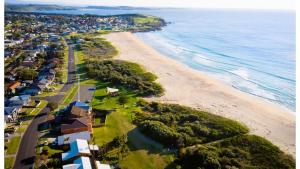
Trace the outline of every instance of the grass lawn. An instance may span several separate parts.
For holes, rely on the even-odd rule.
[[[12,140],[11,138],[9,142],[5,144],[8,148],[6,152],[6,154],[15,154],[17,152],[20,142],[21,137],[20,136],[16,136],[12,138]]]
[[[32,111],[30,115],[34,115],[34,116],[38,114],[44,107],[46,107],[48,102],[45,100],[41,100],[38,106]]]
[[[5,159],[5,169],[11,169],[13,166],[15,159],[14,157],[8,157],[6,158]]]
[[[17,132],[20,133],[24,133],[26,130],[28,126],[28,125],[25,124],[25,126],[22,122],[22,125],[18,128]]]
[[[63,39],[62,41],[65,46],[66,46],[64,50],[64,58],[63,73],[63,78],[62,78],[64,83],[68,82],[67,81],[68,75],[68,47],[67,42]]]
[[[146,17],[135,17],[133,18],[134,22],[134,23],[139,24],[141,24],[154,23],[158,22],[158,18],[150,16]]]
[[[93,108],[110,110],[114,109],[117,110],[107,115],[106,121],[106,125],[102,127],[93,128],[95,139],[95,143],[101,146],[113,140],[117,136],[125,134],[128,136],[130,152],[125,158],[120,161],[120,165],[124,168],[153,168],[157,169],[166,167],[173,159],[171,155],[164,155],[160,154],[163,150],[163,146],[146,137],[141,133],[137,130],[136,126],[131,123],[133,116],[132,111],[140,111],[135,105],[137,99],[135,94],[124,89],[121,89],[121,92],[128,95],[129,101],[125,106],[119,105],[117,101],[118,97],[107,97],[105,92],[105,88],[109,85],[106,83],[97,83],[97,89],[94,94],[94,97],[92,101],[92,106]]]
[[[73,99],[76,94],[78,89],[78,85],[73,85],[72,87],[64,96],[61,103],[62,105],[66,105],[70,103]]]

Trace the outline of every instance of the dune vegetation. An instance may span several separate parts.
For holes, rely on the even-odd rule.
[[[232,120],[206,112],[193,109],[188,107],[172,104],[165,104],[153,102],[150,103],[140,100],[137,104],[142,108],[143,112],[136,112],[136,117],[134,122],[139,128],[142,133],[155,140],[178,153],[178,157],[171,166],[175,168],[189,169],[194,168],[216,169],[223,168],[280,168],[295,168],[295,160],[290,156],[285,154],[270,142],[261,137],[253,135],[248,135],[249,129],[244,125]]]

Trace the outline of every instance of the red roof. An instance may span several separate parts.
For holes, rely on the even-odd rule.
[[[9,89],[13,90],[17,88],[17,87],[21,85],[21,83],[19,82],[15,82],[9,85]]]

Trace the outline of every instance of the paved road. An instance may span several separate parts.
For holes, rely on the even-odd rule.
[[[74,98],[73,97],[73,101],[77,101],[78,99],[78,92],[80,92],[80,96],[79,94],[80,100],[82,102],[86,102],[87,100],[91,101],[93,97],[94,92],[95,91],[91,89],[95,88],[94,85],[82,85],[81,83],[80,88],[77,92]]]
[[[39,124],[43,123],[46,119],[47,118],[47,114],[50,112],[49,108],[45,107],[32,121],[30,125],[29,125],[22,138],[16,158],[16,160],[13,168],[16,169],[28,169],[33,167],[33,165],[35,158],[35,154],[36,156],[35,150],[39,134],[38,128]],[[68,91],[76,80],[76,74],[75,69],[74,54],[73,47],[69,45],[68,69],[68,80],[61,90],[61,92],[64,92]],[[53,96],[49,97],[45,97],[44,100],[48,100],[47,101],[59,103],[63,96],[62,94],[60,94]]]

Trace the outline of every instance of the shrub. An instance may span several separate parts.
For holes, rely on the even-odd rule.
[[[47,108],[48,106],[52,112],[53,111],[57,109],[58,108],[58,104],[54,102],[50,102],[47,104]]]
[[[154,75],[151,76],[149,72],[145,72],[140,66],[134,63],[118,60],[105,60],[103,61],[87,61],[85,67],[87,71],[87,75],[91,78],[96,78],[102,81],[109,82],[115,85],[119,85],[135,90],[139,94],[144,96],[155,95],[161,95],[163,92],[163,88],[158,84],[153,81],[156,79]]]

